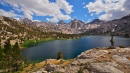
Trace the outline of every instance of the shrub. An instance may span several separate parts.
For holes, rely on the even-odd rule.
[[[58,52],[58,56],[57,59],[63,59],[63,53],[62,52]]]
[[[125,48],[125,46],[121,45],[123,46],[117,46],[120,48]]]
[[[83,73],[83,69],[81,67],[78,71],[78,73]]]
[[[26,57],[24,61],[25,65],[26,68],[29,64],[29,61],[27,57]]]
[[[24,62],[21,62],[19,65],[19,66],[18,70],[21,71],[22,71],[25,65]]]
[[[109,46],[108,49],[115,49],[115,47],[113,46]]]

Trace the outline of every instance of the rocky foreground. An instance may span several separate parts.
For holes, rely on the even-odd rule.
[[[44,60],[44,64],[42,67],[43,62],[41,62],[41,68],[39,68],[35,70],[29,71],[32,73],[130,73],[130,48],[122,48],[116,47],[116,49],[99,48],[97,48],[91,49],[81,53],[81,54],[77,56],[79,57],[69,60],[61,60],[49,59],[45,61]]]

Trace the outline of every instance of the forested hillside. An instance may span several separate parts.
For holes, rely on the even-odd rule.
[[[15,19],[7,17],[1,16],[0,17],[0,33],[2,46],[6,40],[9,39],[11,40],[11,44],[13,44],[14,46],[15,42],[19,42],[20,44],[24,43],[25,40],[41,40],[49,38],[57,39],[62,38],[63,40],[63,38],[65,39],[74,38],[79,37],[74,35],[75,34],[64,34],[56,32],[48,32],[42,31],[45,29],[40,30],[42,29],[38,29],[41,27],[32,26],[24,23]]]

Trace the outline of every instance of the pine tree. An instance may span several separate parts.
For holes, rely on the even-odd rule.
[[[11,64],[12,54],[12,50],[9,38],[5,43],[4,48],[4,52],[6,57],[5,57],[7,61],[8,64],[7,65],[8,72],[12,71],[11,70]]]
[[[0,71],[2,69],[3,70],[7,68],[7,61],[5,61],[5,56],[4,49],[1,44],[1,36],[0,39]]]
[[[18,43],[17,41],[13,47],[12,52],[13,50],[13,59],[15,63],[15,71],[18,71],[18,65],[22,59],[22,54],[20,50],[20,48]]]
[[[2,47],[1,44],[1,36],[0,39],[0,47]]]
[[[6,60],[5,59],[4,49],[1,47],[0,48],[0,71],[1,69],[4,70],[7,68],[7,64],[8,64]]]
[[[19,67],[19,71],[22,71],[25,65],[23,61],[21,63],[20,61]]]
[[[58,56],[57,59],[63,59],[63,55],[62,52],[58,52]]]
[[[111,41],[111,46],[114,46],[113,35],[111,32],[111,38],[110,43]]]
[[[26,57],[24,61],[26,68],[29,64],[29,61],[27,57]]]

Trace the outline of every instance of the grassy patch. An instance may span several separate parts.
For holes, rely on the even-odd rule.
[[[34,63],[30,64],[29,65],[29,66],[24,68],[23,71],[20,72],[23,73],[31,72],[39,70],[39,69],[44,67],[45,65],[49,64],[53,64],[57,65],[62,64],[64,66],[70,64],[71,61],[69,60],[65,60],[65,61],[61,63],[61,60],[52,60],[48,61],[44,61],[37,63],[36,62],[34,66]]]
[[[36,40],[27,40],[21,45],[26,48],[27,48],[38,45],[39,43],[44,42],[55,40],[54,38],[46,38],[48,39]]]

